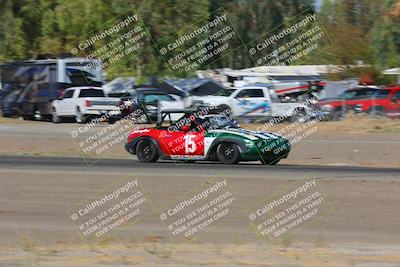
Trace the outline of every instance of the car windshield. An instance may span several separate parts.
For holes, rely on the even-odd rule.
[[[381,89],[373,88],[360,88],[353,90],[349,90],[345,92],[341,95],[341,98],[347,100],[358,99],[371,98],[374,94],[375,93],[379,91]]]
[[[374,97],[379,99],[383,99],[387,98],[390,93],[391,90],[381,90],[377,92],[374,96]]]
[[[276,95],[276,91],[273,89],[269,89],[269,93],[271,98],[271,101],[274,103],[279,103],[281,102],[277,94]]]
[[[229,128],[239,128],[238,124],[235,121],[228,117],[224,116],[208,116],[210,117],[200,118],[199,121],[206,130],[220,129]]]
[[[174,98],[166,94],[146,94],[148,95],[144,95],[144,101],[147,102],[165,101],[174,101]]]
[[[82,89],[79,94],[79,97],[103,97],[105,96],[103,91],[98,89]]]
[[[236,90],[234,89],[223,89],[225,90],[221,90],[217,92],[214,94],[212,95],[217,96],[229,96]]]
[[[342,94],[341,97],[342,98],[347,100],[355,98],[355,97],[357,93],[357,91],[353,90],[351,91],[347,91]]]

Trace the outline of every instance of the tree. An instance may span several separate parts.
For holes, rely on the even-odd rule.
[[[2,8],[0,11],[0,16],[2,19],[0,22],[0,62],[15,59],[20,59],[24,58],[27,52],[26,46],[26,36],[22,28],[23,20],[15,17],[13,11],[13,1],[9,0],[5,0],[2,4]]]
[[[399,67],[400,61],[400,1],[395,2],[391,1],[386,1],[386,12],[382,15],[382,19],[375,24],[372,31],[372,49],[374,53],[375,57],[375,62],[379,67],[384,68]]]

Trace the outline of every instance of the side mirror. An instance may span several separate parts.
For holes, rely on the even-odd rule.
[[[190,126],[189,125],[186,125],[182,126],[181,130],[182,128],[182,131],[186,132],[190,131]]]

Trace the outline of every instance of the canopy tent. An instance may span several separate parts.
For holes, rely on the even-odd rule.
[[[201,96],[214,94],[221,91],[226,89],[221,85],[211,79],[195,78],[191,79],[173,80],[166,80],[162,82],[154,81],[152,83],[144,84],[135,84],[135,79],[130,77],[126,78],[120,77],[118,78],[103,86],[103,87],[107,93],[124,93],[131,89],[140,88],[154,88],[158,89],[163,92],[176,95],[183,97],[188,95],[192,95]]]
[[[400,84],[400,67],[398,68],[394,68],[383,71],[383,74],[386,75],[397,75],[397,83]]]
[[[133,77],[118,77],[103,85],[102,87],[107,94],[112,93],[124,93],[128,90],[132,88],[135,84],[136,83],[136,79]]]
[[[171,94],[177,95],[181,97],[185,97],[187,95],[185,91],[184,91],[180,88],[165,81],[161,83],[158,83],[154,86],[156,87],[160,90],[166,93]]]
[[[196,78],[191,79],[175,80],[166,80],[160,85],[160,89],[165,90],[175,91],[180,90],[182,95],[181,96],[189,95],[201,96],[210,95],[226,90],[223,86],[210,79]],[[175,94],[179,94],[176,91]]]

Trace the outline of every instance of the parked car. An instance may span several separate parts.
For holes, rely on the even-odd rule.
[[[122,100],[124,109],[122,109],[119,118],[114,119],[119,119],[125,117],[133,112],[137,110],[142,110],[142,114],[146,114],[147,122],[156,122],[158,118],[160,111],[164,109],[179,108],[183,108],[184,105],[180,97],[164,92],[157,88],[145,87],[141,87],[137,88],[134,88],[125,93],[109,94],[109,96],[118,96]]]
[[[74,117],[78,123],[85,123],[90,117],[103,115],[114,116],[120,114],[119,107],[122,101],[118,98],[106,97],[102,87],[72,87],[65,90],[63,96],[58,100],[54,100],[52,103],[52,120],[55,124],[61,122],[63,118],[70,117]]]
[[[201,110],[164,110],[156,127],[139,129],[132,131],[128,137],[128,141],[125,146],[126,150],[130,153],[137,156],[140,161],[148,163],[157,161],[160,158],[164,159],[185,160],[193,161],[197,160],[218,161],[224,164],[234,164],[240,161],[260,161],[264,164],[273,165],[277,163],[282,159],[287,157],[291,149],[291,145],[287,139],[279,135],[273,133],[260,131],[252,131],[240,128],[230,115],[222,114],[210,114]],[[174,114],[181,114],[181,117],[175,121],[170,120],[169,124],[164,122]]]
[[[379,91],[374,95],[373,95],[371,99],[363,101],[355,106],[355,112],[361,112],[376,116],[387,116],[393,118],[400,118],[400,86],[393,87],[387,87]]]
[[[380,88],[373,86],[366,86],[354,88],[347,90],[336,98],[321,99],[319,103],[321,107],[321,111],[328,120],[338,121],[344,118],[346,113],[351,110],[354,110],[357,105],[365,103],[370,102],[373,96],[380,91]]]
[[[306,115],[311,115],[311,108],[303,103],[282,103],[273,88],[265,85],[249,85],[224,91],[224,95],[215,95],[209,96],[193,97],[193,107],[217,106],[222,111],[227,109],[231,110],[233,115],[237,117],[242,117],[260,119],[266,120],[270,118],[284,117],[292,121],[303,121]]]

